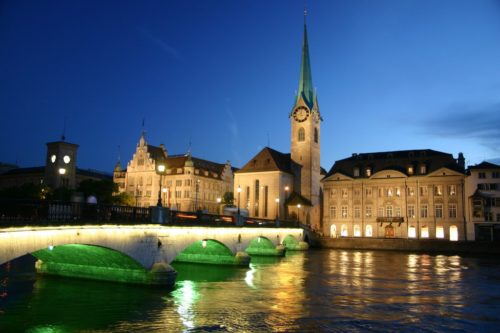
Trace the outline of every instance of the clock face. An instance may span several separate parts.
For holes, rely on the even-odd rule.
[[[55,156],[57,155],[52,155],[50,158],[51,162],[54,163],[55,163],[57,157]]]
[[[309,111],[306,107],[302,106],[299,106],[294,110],[293,115],[294,119],[298,122],[302,122],[306,120],[309,116]]]
[[[71,158],[67,155],[66,154],[63,158],[64,163],[68,164],[71,160]]]

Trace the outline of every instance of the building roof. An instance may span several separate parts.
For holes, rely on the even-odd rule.
[[[289,206],[296,206],[299,204],[302,206],[308,206],[312,207],[313,206],[310,200],[307,199],[298,193],[294,191],[286,201],[286,205]]]
[[[265,147],[246,164],[239,170],[235,172],[240,173],[262,172],[269,171],[279,171],[288,173],[292,174],[291,165],[291,157],[289,153],[285,154],[268,147]]]
[[[500,165],[498,165],[488,162],[484,161],[479,164],[477,164],[473,166],[469,166],[468,169],[470,170],[489,169],[500,169]]]
[[[1,174],[3,176],[24,175],[33,174],[39,174],[37,173],[44,174],[45,170],[45,169],[44,165],[39,167],[35,167],[17,168],[11,169]]]
[[[296,102],[297,104],[301,96],[302,97],[307,106],[312,109],[315,102],[315,95],[314,88],[312,80],[312,75],[310,63],[309,51],[307,33],[307,29],[305,17],[306,13],[304,13],[304,30],[302,52],[300,74],[299,84]]]
[[[91,169],[86,169],[76,168],[76,174],[77,176],[81,176],[97,178],[103,180],[112,180],[113,176],[109,173],[97,170]]]
[[[418,167],[422,165],[426,165],[426,174],[430,173],[443,167],[459,172],[464,173],[464,171],[457,163],[452,154],[437,151],[429,149],[422,150],[411,150],[395,151],[353,154],[351,157],[336,161],[326,176],[327,177],[335,173],[340,173],[354,178],[354,169],[359,168],[359,175],[355,178],[369,178],[366,174],[365,169],[370,168],[372,174],[384,170],[397,170],[409,176],[415,175],[419,175]],[[408,166],[413,166],[414,172],[412,175],[408,173]]]

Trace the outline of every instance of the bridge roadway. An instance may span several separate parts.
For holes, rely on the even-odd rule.
[[[0,229],[0,265],[26,254],[31,254],[38,258],[37,270],[41,273],[75,277],[135,283],[172,285],[175,280],[175,272],[169,264],[187,250],[204,252],[197,254],[192,254],[194,258],[205,255],[208,263],[227,263],[227,256],[232,257],[235,264],[248,263],[248,255],[244,252],[248,247],[257,242],[271,246],[279,247],[285,239],[291,239],[297,243],[303,240],[304,230],[300,228],[218,227],[196,227],[163,226],[156,224],[145,225],[96,225],[41,227],[21,227]]]

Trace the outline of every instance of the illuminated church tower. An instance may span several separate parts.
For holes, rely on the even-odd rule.
[[[291,121],[291,160],[300,166],[300,171],[296,171],[296,178],[295,182],[299,193],[305,198],[311,201],[313,207],[318,205],[320,200],[320,124],[322,120],[319,109],[316,93],[313,87],[308,44],[306,21],[306,12],[304,12],[304,29],[300,75],[299,86],[295,102],[289,117]]]

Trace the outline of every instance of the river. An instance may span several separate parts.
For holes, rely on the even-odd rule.
[[[418,254],[377,251],[311,250],[307,252],[288,253],[285,258],[252,258],[251,268],[216,267],[205,265],[174,265],[179,274],[174,290],[74,279],[35,276],[32,259],[27,256],[0,267],[0,332],[244,332],[491,332],[500,331],[500,258]]]

